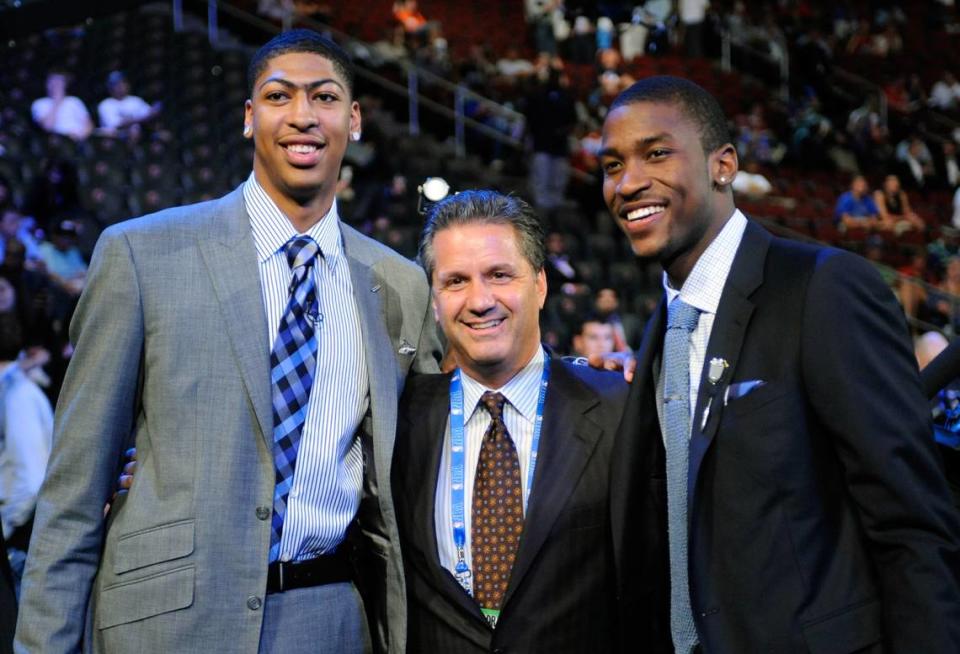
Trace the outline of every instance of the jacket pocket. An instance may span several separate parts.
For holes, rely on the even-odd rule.
[[[121,536],[117,540],[114,559],[114,573],[120,574],[154,564],[184,557],[192,553],[194,549],[194,519],[189,519],[154,527]]]
[[[194,566],[190,565],[138,579],[115,584],[102,588],[97,603],[97,627],[103,629],[140,620],[191,606],[194,598]]]
[[[811,654],[842,654],[857,651],[882,640],[881,611],[879,600],[870,600],[847,609],[838,614],[806,623],[802,628],[803,634]]]

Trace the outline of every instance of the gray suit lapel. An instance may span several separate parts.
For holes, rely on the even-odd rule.
[[[256,251],[241,187],[226,196],[217,204],[207,237],[198,242],[198,248],[208,270],[223,317],[223,328],[231,341],[244,385],[268,449],[273,445],[273,425],[270,379],[270,349]]]
[[[369,385],[370,404],[373,421],[374,462],[377,470],[378,481],[383,488],[389,488],[398,395],[396,363],[391,340],[385,323],[384,298],[388,290],[373,269],[378,257],[374,248],[349,226],[342,224],[341,229],[344,241],[344,249],[349,265],[354,296],[357,302],[365,351]]]

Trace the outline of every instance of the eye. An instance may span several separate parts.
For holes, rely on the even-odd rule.
[[[282,91],[270,91],[265,95],[265,99],[271,102],[277,102],[281,101],[287,97],[286,93]]]
[[[324,103],[334,102],[338,100],[338,95],[328,92],[322,91],[315,94],[314,98]]]
[[[658,159],[663,158],[670,154],[670,150],[663,148],[655,148],[649,152],[648,157],[652,159]]]
[[[614,161],[607,161],[602,164],[602,169],[605,175],[609,175],[615,173],[619,168],[621,164],[619,161],[612,160]]]

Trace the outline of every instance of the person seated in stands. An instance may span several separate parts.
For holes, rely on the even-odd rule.
[[[76,224],[69,220],[63,220],[58,223],[52,231],[50,240],[39,244],[40,256],[45,266],[47,274],[55,286],[71,297],[78,297],[83,289],[86,280],[87,266],[77,245],[78,232]]]
[[[630,351],[639,344],[643,328],[643,323],[637,316],[620,312],[620,305],[617,291],[613,288],[606,287],[598,290],[594,298],[593,313],[601,320],[612,325],[614,332],[614,350],[620,352]]]
[[[930,321],[938,327],[950,326],[955,332],[960,323],[960,256],[954,256],[947,261],[945,274],[943,280],[927,294],[928,307],[931,311]]]
[[[86,106],[79,98],[67,94],[69,78],[66,72],[55,70],[48,74],[46,82],[47,96],[34,101],[31,108],[33,120],[46,131],[66,136],[76,141],[84,141],[93,130],[93,124]]]
[[[907,194],[901,187],[898,176],[892,174],[885,177],[882,188],[874,192],[874,200],[877,206],[880,220],[879,228],[900,233],[912,229],[922,230],[926,227],[923,220],[911,207]]]
[[[394,17],[404,28],[405,32],[409,35],[413,35],[425,33],[427,29],[428,21],[418,9],[418,4],[416,0],[399,0],[393,4],[393,13]]]
[[[918,135],[913,135],[897,144],[896,155],[902,175],[904,184],[909,188],[920,190],[926,189],[935,183],[936,172],[932,155],[925,142]]]
[[[769,194],[774,189],[769,180],[763,175],[757,162],[749,159],[744,165],[744,168],[738,171],[731,185],[734,192],[745,195],[755,197],[761,197]]]
[[[929,106],[935,109],[950,111],[955,110],[960,102],[960,83],[951,71],[944,71],[943,75],[932,87],[929,98]]]
[[[130,94],[130,85],[122,71],[114,71],[109,74],[106,84],[109,96],[98,104],[99,121],[104,132],[110,135],[136,137],[140,134],[141,126],[157,117],[162,109],[162,103],[158,102],[151,105],[141,98]]]
[[[838,199],[835,210],[835,221],[838,226],[844,229],[855,228],[862,228],[871,229],[879,226],[880,218],[878,207],[870,195],[867,180],[863,175],[857,175],[852,179],[850,189],[842,194]]]
[[[507,49],[503,57],[497,60],[496,65],[497,73],[504,78],[513,81],[519,78],[527,77],[535,72],[535,66],[531,61],[522,57],[519,52],[519,48],[511,46]],[[549,61],[549,55],[545,58]]]
[[[614,325],[596,315],[588,315],[580,324],[576,333],[572,339],[572,351],[575,356],[587,358],[602,356],[615,351]]]
[[[547,252],[547,258],[544,265],[548,286],[548,294],[553,295],[549,290],[559,291],[565,295],[581,295],[589,291],[580,274],[575,267],[567,250],[566,239],[563,233],[552,230],[545,239],[545,245]]]
[[[949,137],[942,142],[934,160],[936,173],[935,182],[935,186],[940,189],[952,191],[960,186],[960,160],[957,155],[957,142]]]

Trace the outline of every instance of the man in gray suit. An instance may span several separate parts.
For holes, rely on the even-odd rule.
[[[18,652],[161,652],[216,651],[352,652],[405,649],[404,587],[390,487],[391,462],[397,402],[408,371],[436,371],[439,353],[423,270],[339,222],[333,191],[348,138],[359,139],[361,122],[349,59],[336,45],[314,33],[298,30],[277,36],[253,57],[243,133],[255,143],[254,172],[244,185],[219,200],[170,210],[110,227],[99,241],[70,333],[76,349],[58,406],[54,449],[37,508],[16,644]],[[140,462],[136,482],[104,521],[101,510],[114,488],[122,451],[135,444]]]

